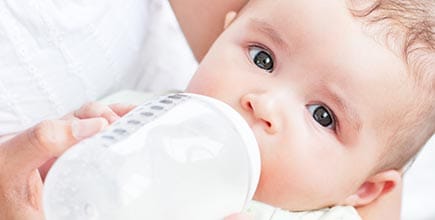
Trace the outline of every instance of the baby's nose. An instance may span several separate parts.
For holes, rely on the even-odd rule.
[[[242,96],[240,100],[241,105],[244,110],[248,112],[254,118],[257,123],[261,123],[265,131],[270,134],[274,134],[278,132],[280,127],[280,121],[278,120],[279,114],[278,106],[276,106],[276,100],[270,100],[267,96],[260,94],[247,94]]]

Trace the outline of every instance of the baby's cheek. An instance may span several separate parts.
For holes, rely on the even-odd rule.
[[[215,73],[211,71],[207,71],[207,68],[205,67],[200,66],[199,68],[190,81],[186,90],[188,92],[200,94],[210,96],[218,89],[217,87],[219,86],[219,82],[216,78]]]
[[[190,82],[186,90],[186,92],[198,94],[210,96],[208,95],[210,88],[207,82],[198,77],[199,78],[193,78]]]
[[[297,157],[292,157],[282,152],[279,154],[272,154],[268,155],[267,152],[262,152],[262,170],[258,187],[254,199],[263,202],[279,207],[294,210],[310,209],[323,207],[325,204],[329,204],[330,198],[331,188],[327,188],[330,180],[326,179],[322,179],[326,176],[324,175],[319,167],[311,167],[304,163],[305,159]]]
[[[274,205],[282,205],[290,200],[294,195],[293,191],[296,189],[297,181],[293,179],[285,168],[285,164],[282,163],[282,160],[265,158],[262,154],[262,169],[259,183],[254,199]]]

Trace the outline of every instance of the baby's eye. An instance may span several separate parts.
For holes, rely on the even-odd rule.
[[[249,54],[254,63],[260,68],[265,70],[269,72],[271,72],[273,71],[274,63],[272,56],[268,51],[260,47],[256,46],[250,46],[249,49]]]
[[[309,111],[312,115],[313,119],[322,126],[325,127],[333,129],[335,129],[335,120],[334,116],[328,108],[324,106],[317,104],[311,104],[313,105],[308,105],[307,107]]]

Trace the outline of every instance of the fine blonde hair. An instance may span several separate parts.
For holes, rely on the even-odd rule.
[[[415,87],[420,94],[419,97],[409,97],[414,104],[413,108],[397,118],[401,121],[400,125],[389,139],[388,147],[383,155],[380,163],[377,169],[402,169],[406,164],[410,162],[430,138],[434,135],[435,127],[435,53],[435,0],[349,0],[348,3],[350,11],[355,18],[366,24],[366,27],[372,28],[377,32],[377,36],[384,36],[384,42],[389,48],[398,53],[405,63],[410,77],[414,79]]]

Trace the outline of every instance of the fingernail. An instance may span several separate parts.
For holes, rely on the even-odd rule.
[[[108,124],[106,120],[101,118],[92,118],[90,119],[73,120],[71,127],[73,136],[78,140],[80,140],[84,138],[89,137],[97,133],[104,128]]]
[[[109,118],[109,122],[112,123],[120,118],[118,115],[114,114],[112,114]]]
[[[107,119],[110,124],[119,119],[120,118],[116,113],[112,112],[105,114],[105,117],[103,114],[103,117]]]

